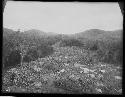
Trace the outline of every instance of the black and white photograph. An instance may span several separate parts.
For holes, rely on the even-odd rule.
[[[22,1],[4,0],[3,5],[3,31],[2,35],[3,39],[2,44],[2,93],[32,93],[39,94],[37,93],[46,94],[101,94],[122,95],[122,89],[123,49],[123,4],[118,2],[53,2],[31,1]]]

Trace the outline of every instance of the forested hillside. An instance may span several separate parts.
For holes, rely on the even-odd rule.
[[[122,94],[122,75],[123,47],[122,30],[112,31],[105,31],[97,29],[92,29],[82,32],[70,35],[66,35],[53,33],[49,33],[33,29],[23,32],[18,31],[14,31],[10,29],[4,28],[3,31],[3,47],[2,51],[3,55],[2,59],[3,73],[2,80],[3,78],[3,92],[14,92],[47,93],[85,93],[89,94],[93,93],[96,94],[101,93],[106,94],[104,93],[113,94]]]

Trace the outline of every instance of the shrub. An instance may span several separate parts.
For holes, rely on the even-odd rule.
[[[62,40],[61,44],[60,45],[61,47],[70,46],[68,47],[74,46],[79,47],[83,47],[84,45],[81,41],[74,39],[68,39],[66,40]]]
[[[57,67],[53,64],[45,64],[44,69],[48,69],[46,70],[51,71],[55,73],[55,72],[59,71],[59,68]]]
[[[95,44],[91,46],[90,49],[90,50],[94,51],[98,50],[98,46],[99,45]]]
[[[6,86],[10,86],[14,85],[14,80],[16,75],[15,74],[10,72],[7,72],[3,74],[3,85]]]
[[[86,81],[82,79],[78,79],[79,82],[81,86],[84,93],[94,93],[94,82],[91,80]]]
[[[100,41],[96,42],[98,43],[98,49],[95,51],[99,60],[99,61],[111,64],[122,64],[123,58],[123,54],[122,56],[123,50],[122,43],[121,43],[117,41],[118,42],[112,41],[107,41],[109,40],[105,41]]]
[[[18,65],[16,64],[20,64],[20,58],[21,60],[20,51],[16,50],[13,51],[9,53],[11,54],[7,54],[9,55],[5,57],[4,65],[4,69],[15,67]]]
[[[81,92],[81,88],[79,87],[77,82],[73,80],[68,78],[69,79],[62,79],[55,81],[54,80],[54,85],[56,88],[60,88],[73,93],[80,93]]]
[[[45,44],[40,44],[42,45],[38,46],[37,51],[40,58],[42,58],[52,54],[54,51],[53,47],[50,46]]]
[[[27,53],[27,54],[24,58],[24,62],[36,61],[34,60],[38,59],[39,55],[38,57],[38,53],[37,50],[33,49],[30,49]]]

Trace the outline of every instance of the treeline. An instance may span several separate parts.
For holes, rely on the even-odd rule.
[[[102,62],[114,64],[122,64],[123,58],[123,49],[122,38],[121,40],[113,39],[108,40],[108,39],[103,40],[99,39],[93,40],[77,38],[77,39],[69,37],[65,37],[61,35],[50,36],[44,37],[29,37],[29,36],[22,33],[12,33],[8,35],[5,33],[3,34],[5,34],[3,38],[3,61],[4,67],[13,66],[20,64],[21,60],[21,53],[22,53],[21,49],[22,49],[20,45],[25,46],[23,47],[28,46],[28,49],[23,48],[25,49],[22,51],[26,52],[26,53],[23,58],[23,62],[28,62],[36,60],[39,58],[42,58],[50,55],[54,53],[54,50],[52,46],[53,45],[60,41],[60,47],[64,47],[68,46],[70,47],[75,46],[82,49],[88,50],[90,53],[89,58],[91,55],[91,60],[93,60],[97,62]]]
[[[47,38],[42,37],[40,38],[28,37],[20,33],[15,33],[11,35],[6,35],[6,37],[3,37],[3,47],[2,52],[3,54],[2,59],[4,66],[2,67],[7,68],[9,68],[14,66],[18,64],[20,64],[21,60],[21,51],[22,53],[21,49],[25,49],[23,50],[26,51],[26,55],[23,58],[23,62],[28,62],[36,60],[39,58],[42,58],[47,56],[53,53],[54,51],[52,46],[51,45],[55,44],[58,40],[60,38],[56,37],[45,37]],[[26,46],[28,46],[28,50],[24,48],[21,48],[21,45],[25,47]]]
[[[70,40],[66,39],[68,40],[63,40],[60,45],[61,46],[63,47],[68,46],[76,46],[83,49],[89,50],[91,52],[90,54],[91,58],[94,58],[94,60],[96,59],[93,57],[96,57],[97,60],[96,61],[101,62],[103,62],[113,64],[122,64],[123,58],[123,46],[122,48],[123,44],[121,39],[121,41],[115,40],[109,40],[111,41],[107,40],[89,40],[85,42],[82,41],[77,39],[68,39]]]

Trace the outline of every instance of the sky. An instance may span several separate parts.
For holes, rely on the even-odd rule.
[[[85,31],[85,30],[92,29],[99,29],[109,31],[123,29],[123,17],[121,11],[117,2],[93,2],[68,2],[34,2],[28,1],[30,2],[22,1],[8,1],[5,7],[3,15],[3,27],[15,30],[21,29],[19,30],[24,31],[31,29],[37,29],[46,32],[53,32],[61,34],[72,34]]]

